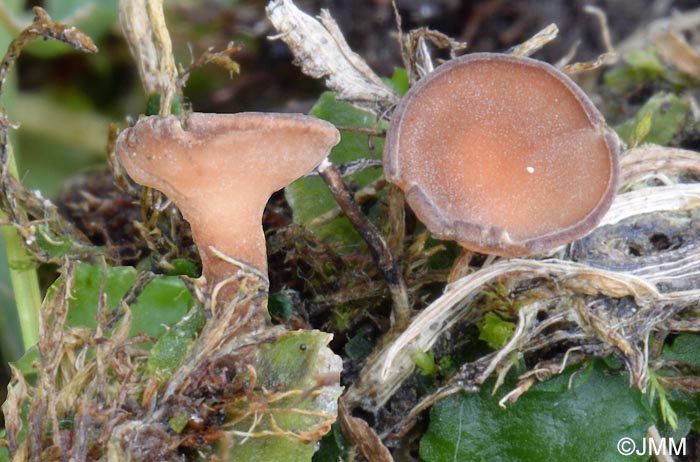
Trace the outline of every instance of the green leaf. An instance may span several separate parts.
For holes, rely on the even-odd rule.
[[[666,360],[682,362],[692,367],[700,367],[700,335],[686,334],[682,334],[675,338],[675,339],[671,345],[665,345],[663,352],[663,358]]]
[[[181,279],[177,277],[159,276],[148,284],[131,308],[133,318],[131,331],[132,335],[141,332],[154,337],[159,337],[167,330],[167,326],[173,325],[182,319],[188,312],[195,302],[191,294]]]
[[[665,389],[668,399],[668,404],[676,414],[678,418],[678,429],[672,435],[679,438],[685,436],[691,428],[695,431],[700,431],[700,394],[684,392],[679,390],[671,389]],[[676,337],[671,345],[665,345],[662,356],[664,360],[681,362],[693,368],[700,368],[700,335],[690,334],[681,334]]]
[[[643,142],[667,145],[683,127],[689,107],[687,103],[674,94],[665,94],[661,93],[651,97],[639,110],[633,118],[616,127],[616,131],[627,144],[632,145],[641,141],[637,136],[643,131],[647,132],[643,138]],[[644,126],[647,122],[643,120],[651,116],[650,126],[647,131]]]
[[[7,256],[5,244],[0,233],[0,357],[10,360],[16,359],[22,356],[23,344],[20,325],[12,290],[10,275],[10,270],[7,263]]]
[[[102,250],[100,247],[87,245],[71,240],[70,235],[58,236],[53,234],[48,226],[44,224],[40,224],[36,226],[36,240],[38,245],[52,256],[77,255],[98,255]]]
[[[434,356],[432,351],[426,352],[417,349],[411,354],[411,358],[414,362],[421,370],[421,374],[425,376],[435,375],[438,371],[438,368],[435,362]]]
[[[672,408],[678,416],[678,428],[675,432],[669,433],[672,437],[679,438],[686,436],[691,429],[696,432],[700,431],[700,393],[691,393],[673,389],[667,389],[668,401]]]
[[[178,322],[188,311],[193,298],[182,281],[178,277],[158,276],[147,285],[131,308],[133,318],[131,331],[132,335],[142,332],[150,336],[159,337],[166,331],[166,326]],[[95,328],[99,293],[103,275],[103,266],[83,263],[76,266],[72,297],[70,303],[67,322],[68,326],[81,326]],[[136,279],[136,270],[131,267],[107,267],[104,289],[109,309],[114,309]],[[55,292],[55,285],[49,289],[47,297],[52,297]]]
[[[103,273],[103,267],[96,265],[84,264],[76,265],[74,276],[74,285],[66,324],[70,327],[82,326],[92,328],[96,327],[96,314]],[[136,271],[131,267],[107,267],[107,274],[105,280],[104,291],[109,309],[116,308],[120,300],[126,293],[136,278]],[[48,291],[47,298],[53,297],[55,293],[55,288],[59,282],[58,280]]]
[[[402,96],[409,90],[410,84],[408,74],[404,68],[395,68],[391,78],[389,79],[385,78],[381,79],[398,94]]]
[[[289,320],[292,316],[294,312],[294,302],[292,296],[286,291],[280,291],[269,296],[268,301],[268,311],[273,319],[274,318],[284,320]]]
[[[349,339],[344,348],[345,352],[350,360],[358,360],[367,356],[371,353],[373,346],[371,342],[365,338],[362,333],[358,333]]]
[[[260,357],[257,363],[256,369],[259,378],[268,388],[277,389],[283,388],[292,389],[315,385],[314,370],[319,366],[315,362],[329,340],[329,334],[314,330],[289,331],[274,343],[260,345]]]
[[[351,447],[351,446],[343,436],[338,424],[334,423],[332,426],[330,431],[323,437],[319,443],[319,450],[313,455],[312,462],[338,462],[348,460],[345,457]]]
[[[506,345],[509,340],[512,336],[516,325],[512,322],[506,321],[496,314],[492,312],[487,312],[484,318],[478,325],[480,332],[479,339],[485,341],[492,349],[498,349]]]
[[[647,112],[640,118],[638,122],[633,129],[630,144],[631,147],[635,147],[641,144],[650,132],[653,113],[651,112]]]
[[[573,368],[574,372],[561,374],[537,385],[537,389],[544,392],[553,392],[558,393],[565,392],[576,389],[586,383],[588,379],[595,369],[593,362],[579,368]]]
[[[338,207],[337,203],[327,188],[323,180],[317,177],[299,179],[285,189],[285,195],[293,211],[294,222],[303,224],[327,240],[341,245],[340,252],[348,252],[355,251],[362,241],[354,228],[344,215],[333,219],[323,224],[317,224],[313,220]],[[326,120],[338,126],[367,128],[372,129],[382,128],[373,115],[344,102],[337,101],[335,93],[325,92],[311,110],[310,115]],[[370,153],[370,139],[367,135],[348,131],[341,131],[341,139],[338,145],[334,147],[329,157],[332,162],[338,164],[360,159],[381,158],[384,139],[375,137],[371,138],[371,143],[374,147]],[[381,176],[380,169],[368,169],[345,178],[346,181],[360,187],[367,185]]]
[[[624,56],[624,60],[629,66],[642,73],[650,79],[654,79],[664,72],[665,67],[657,51],[653,48],[645,48],[647,49],[633,51]]]
[[[200,306],[196,306],[176,324],[161,336],[151,350],[151,355],[148,359],[146,369],[150,375],[161,381],[170,377],[175,370],[186,356],[195,338],[205,324],[205,317]]]
[[[189,420],[189,416],[186,414],[179,413],[181,414],[177,414],[170,419],[168,423],[170,427],[175,433],[180,434],[185,428]]]
[[[196,278],[200,276],[201,272],[198,266],[195,262],[184,258],[175,258],[169,262],[172,267],[166,270],[166,275],[171,276],[185,275],[191,278]]]
[[[632,69],[628,67],[621,67],[609,71],[604,74],[604,82],[607,87],[619,93],[622,93],[628,90],[628,88],[635,84],[638,79],[637,73]]]
[[[655,80],[667,71],[663,63],[656,50],[652,48],[642,50],[638,50],[628,53],[624,58],[625,65],[612,70],[605,73],[604,78],[605,85],[618,92],[624,92],[643,83]]]
[[[34,345],[27,350],[23,356],[16,361],[10,363],[19,370],[26,381],[31,385],[35,385],[38,375],[38,369],[33,365],[39,363],[40,359],[39,351],[36,345]]]
[[[301,178],[285,189],[285,196],[293,211],[294,221],[311,229],[327,241],[340,244],[340,253],[349,253],[357,250],[358,246],[364,245],[359,235],[344,215],[322,223],[315,222],[316,219],[337,208],[337,203],[320,178]],[[337,101],[335,92],[324,92],[308,114],[328,121],[337,126],[363,128],[375,130],[388,128],[384,121],[379,123],[372,113],[361,110],[348,103]],[[385,139],[341,129],[341,139],[338,145],[333,148],[329,158],[334,163],[339,164],[361,159],[381,159]],[[365,186],[381,177],[382,173],[380,169],[367,169],[345,178],[346,182],[358,188]],[[385,83],[392,87],[397,93],[403,94],[409,89],[409,80],[406,71],[401,68],[397,68],[390,79],[383,79]]]
[[[673,409],[668,399],[666,391],[663,386],[659,382],[659,373],[650,369],[649,374],[649,403],[653,406],[657,396],[658,396],[658,405],[662,421],[670,427],[675,432],[678,428],[678,415]]]
[[[460,461],[483,462],[540,462],[544,460],[588,462],[617,462],[621,460],[616,443],[625,436],[641,443],[649,426],[656,423],[654,414],[646,407],[639,390],[629,388],[626,376],[608,374],[600,362],[596,362],[590,375],[583,383],[569,391],[546,390],[538,384],[505,409],[498,406],[499,397],[492,396],[490,388],[486,384],[478,394],[446,398],[432,408],[429,429],[421,440],[420,454],[425,462]],[[645,461],[648,457],[632,455],[624,457],[624,461]]]
[[[261,415],[258,409],[259,422],[253,428],[251,416],[235,425],[235,431],[246,432],[252,429],[256,432],[271,431],[278,434],[267,436],[249,438],[242,443],[238,442],[231,445],[229,461],[261,462],[277,461],[294,462],[310,462],[316,449],[315,443],[303,443],[281,435],[279,431],[296,433],[315,430],[324,419],[313,413],[333,415],[337,412],[337,400],[341,391],[340,386],[329,386],[323,388],[320,394],[310,394],[305,399],[298,392],[269,404],[277,411],[266,415]],[[339,374],[343,362],[326,347],[331,335],[317,331],[295,331],[287,333],[274,343],[261,345],[257,362],[254,366],[257,376],[258,386],[279,393],[296,390],[303,391],[318,387],[320,377]],[[276,425],[271,425],[273,417]]]

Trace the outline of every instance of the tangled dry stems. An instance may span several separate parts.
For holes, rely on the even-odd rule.
[[[234,299],[225,306],[216,308],[204,293],[197,294],[211,314],[186,357],[171,376],[159,381],[145,371],[149,353],[146,336],[130,336],[131,315],[128,303],[122,302],[116,312],[108,311],[102,290],[97,329],[67,328],[65,324],[71,297],[75,263],[66,260],[60,283],[42,308],[42,331],[38,347],[37,384],[29,384],[18,369],[13,368],[13,379],[8,398],[3,408],[6,417],[7,445],[15,460],[45,461],[62,460],[68,453],[76,460],[115,460],[146,461],[181,460],[183,450],[211,451],[210,444],[223,438],[229,442],[274,435],[304,443],[318,440],[330,427],[335,417],[327,413],[304,408],[304,404],[323,393],[324,382],[310,390],[267,390],[256,385],[255,357],[260,344],[274,342],[285,330],[281,327],[269,327],[266,323],[266,282],[243,271],[234,282],[239,288]],[[315,418],[318,423],[308,430],[293,432],[277,425],[275,415],[291,413]],[[178,415],[201,422],[209,439],[198,438],[192,429],[174,433],[168,423]],[[252,422],[247,431],[241,430],[240,423]],[[23,426],[27,432],[26,438],[19,438]],[[263,419],[268,423],[257,430]]]

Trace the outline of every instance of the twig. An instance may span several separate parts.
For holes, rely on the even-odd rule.
[[[673,311],[663,304],[673,304],[678,307],[700,300],[700,290],[691,290],[668,293],[660,293],[655,284],[664,281],[665,275],[658,280],[653,277],[605,270],[562,260],[549,260],[539,261],[511,259],[500,261],[471,274],[448,286],[445,293],[415,317],[401,335],[371,358],[363,369],[360,379],[351,386],[345,395],[348,405],[362,404],[365,409],[376,409],[388,400],[414,368],[410,353],[415,347],[428,352],[439,336],[462,319],[472,323],[482,314],[472,302],[486,284],[506,278],[512,281],[521,281],[543,277],[557,281],[558,291],[572,291],[580,295],[597,296],[602,295],[615,298],[633,296],[641,308],[626,322],[638,332],[650,329],[650,325],[641,325],[639,320],[647,319],[650,315],[645,309],[659,309],[673,315]],[[635,384],[644,382],[644,369],[637,366],[628,369]],[[599,333],[599,335],[589,334],[609,346],[623,349],[624,345]],[[696,271],[700,264],[693,259],[692,266],[683,266],[685,273]],[[629,359],[637,364],[641,349],[636,347]],[[653,323],[667,322],[652,313]],[[474,379],[486,380],[484,374],[475,374]]]
[[[367,244],[373,257],[389,286],[393,302],[392,321],[394,328],[401,330],[408,322],[410,314],[409,309],[408,291],[398,262],[385,240],[376,228],[362,211],[355,201],[351,192],[342,180],[339,170],[327,159],[318,167],[318,171],[338,203],[341,209],[352,223],[360,235]]]
[[[700,200],[700,185],[694,184],[675,184],[677,185],[651,187],[633,191],[618,195],[610,209],[600,222],[599,227],[616,224],[625,219],[644,213],[692,209]]]
[[[608,24],[608,19],[606,13],[600,8],[596,6],[592,5],[585,5],[584,10],[585,12],[594,16],[598,19],[600,25],[603,44],[606,50],[606,53],[615,53],[611,38],[610,31]]]
[[[351,175],[369,168],[382,168],[382,161],[377,159],[359,159],[345,163],[336,165],[336,166],[342,178]],[[306,177],[314,177],[320,175],[316,169],[311,172],[304,176]]]
[[[241,47],[236,46],[231,41],[224,50],[215,52],[213,47],[208,48],[198,59],[194,61],[185,69],[180,70],[176,85],[179,92],[184,87],[192,71],[200,68],[208,64],[214,64],[228,71],[231,78],[235,74],[240,73],[240,65],[231,57],[240,51]]]
[[[607,53],[607,52],[600,55],[594,60],[569,64],[562,67],[561,70],[567,75],[572,76],[580,73],[594,70],[600,68],[600,67],[614,64],[618,60],[618,55],[614,53]]]
[[[140,77],[147,95],[156,93],[161,95],[159,116],[164,117],[170,114],[172,103],[178,90],[176,82],[178,77],[177,70],[172,52],[172,46],[170,38],[165,22],[163,10],[163,0],[122,0],[119,5],[120,15],[120,23],[130,49],[138,67]]]
[[[559,31],[556,24],[550,24],[540,31],[534,36],[526,41],[508,50],[508,53],[517,56],[530,56],[557,37]]]
[[[384,178],[380,178],[355,191],[353,195],[354,201],[361,206],[369,201],[377,198],[377,189],[378,191],[377,183],[384,182]],[[321,214],[312,220],[311,223],[313,227],[322,226],[343,215],[343,213],[340,207],[335,207]],[[339,167],[338,170],[342,177],[347,176]]]
[[[91,39],[74,27],[52,21],[46,11],[39,7],[34,7],[35,16],[33,23],[22,31],[17,38],[11,42],[5,55],[0,63],[0,95],[2,95],[8,73],[13,69],[14,65],[25,47],[38,38],[53,39],[64,43],[83,52],[92,53],[97,52],[97,48]],[[0,106],[0,141],[1,145],[0,160],[5,162],[7,141],[7,131],[11,126],[5,114],[4,106]]]
[[[11,226],[3,226],[3,234],[7,251],[11,278],[22,331],[25,349],[37,342],[39,329],[39,309],[41,302],[41,294],[33,261],[26,249],[21,234]],[[98,50],[90,38],[75,28],[67,25],[54,22],[42,8],[34,7],[35,21],[26,28],[9,44],[8,49],[0,64],[0,97],[1,99],[7,77],[25,47],[38,38],[58,40],[84,52],[93,53]],[[7,194],[8,182],[18,176],[17,169],[9,139],[9,131],[13,126],[8,119],[0,99],[0,156],[2,187],[3,192]],[[0,219],[5,218],[5,214],[0,212]],[[8,211],[14,214],[22,211]]]
[[[370,462],[394,462],[393,457],[374,430],[361,418],[353,417],[348,410],[342,398],[338,403],[338,420],[343,434],[351,441],[354,446],[358,447],[363,456]]]
[[[391,2],[395,20],[396,26],[397,40],[399,47],[402,61],[404,69],[410,69],[410,61],[404,45],[404,39],[402,29],[402,19],[397,5],[395,0],[392,0]]]
[[[409,56],[409,65],[407,68],[410,83],[412,84],[434,71],[434,67],[428,46],[428,43],[437,48],[449,50],[450,57],[454,58],[457,52],[466,48],[467,44],[454,39],[440,32],[424,27],[410,31],[408,35],[407,34],[405,47]]]
[[[336,128],[340,131],[347,131],[366,135],[370,136],[383,137],[386,135],[386,130],[380,130],[363,127],[353,126],[343,126],[337,125]]]
[[[389,244],[397,258],[402,258],[404,253],[404,243],[406,235],[405,224],[405,216],[406,212],[405,199],[403,191],[395,185],[391,185],[389,190],[388,197],[389,235]]]

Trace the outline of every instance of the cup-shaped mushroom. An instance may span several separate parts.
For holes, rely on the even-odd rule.
[[[244,263],[266,273],[267,265],[265,240],[262,228],[262,213],[271,194],[307,173],[320,163],[339,140],[339,132],[330,124],[306,115],[257,113],[217,114],[192,113],[186,120],[184,128],[177,117],[146,117],[121,133],[117,140],[116,151],[120,161],[134,181],[161,191],[175,203],[191,226],[194,240],[200,252],[205,280],[210,285],[224,280],[238,269],[221,258],[221,254]]]
[[[595,227],[612,202],[619,176],[617,136],[606,126],[603,117],[579,87],[560,71],[548,64],[531,59],[499,54],[477,53],[458,58],[442,65],[411,88],[394,112],[384,153],[385,177],[405,191],[407,201],[420,220],[438,237],[457,241],[467,249],[504,256],[518,256],[545,251],[580,237]]]

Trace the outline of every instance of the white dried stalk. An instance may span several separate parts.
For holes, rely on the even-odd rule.
[[[700,173],[700,156],[698,152],[683,149],[660,146],[653,144],[645,144],[625,151],[620,157],[621,177],[621,190],[625,190],[634,183],[651,175],[675,176],[682,172]]]
[[[346,399],[351,403],[358,403],[370,398],[372,403],[364,403],[370,407],[381,406],[386,402],[412,371],[415,365],[411,357],[411,352],[416,348],[421,351],[429,351],[439,336],[471,313],[469,309],[470,303],[482,290],[484,286],[505,276],[523,275],[528,278],[541,277],[550,277],[553,273],[563,278],[573,275],[590,277],[590,289],[609,290],[604,285],[594,283],[594,278],[603,276],[607,279],[622,279],[624,287],[614,289],[612,296],[633,292],[641,295],[648,292],[658,294],[654,287],[638,278],[618,274],[574,263],[557,260],[540,261],[516,259],[502,261],[471,274],[449,285],[444,294],[417,315],[405,331],[377,356],[370,358],[362,373],[361,380],[355,383],[347,392]]]
[[[566,75],[571,76],[581,73],[591,71],[599,68],[603,66],[611,65],[617,62],[618,58],[618,54],[607,52],[598,56],[595,60],[575,63],[563,66],[561,69]]]
[[[700,184],[677,184],[668,186],[651,187],[629,192],[616,196],[610,209],[600,222],[599,227],[616,224],[625,219],[642,214],[667,211],[677,211],[700,207]]]
[[[593,16],[598,20],[601,30],[601,37],[607,53],[615,53],[612,43],[607,15],[603,9],[593,5],[584,5],[584,12]]]
[[[547,304],[547,300],[539,302],[535,302],[521,308],[518,312],[518,321],[516,329],[512,336],[505,346],[498,350],[488,365],[480,375],[476,382],[482,382],[486,380],[507,357],[521,348],[526,338],[525,333],[529,328],[535,319],[540,310],[544,309]],[[500,387],[505,377],[506,369],[500,374],[495,387]]]
[[[467,276],[449,285],[445,293],[417,315],[404,332],[376,356],[370,358],[361,375],[361,379],[347,391],[346,398],[350,404],[362,404],[368,409],[381,407],[389,399],[411,373],[415,365],[410,355],[414,350],[429,351],[439,336],[472,313],[470,302],[482,292],[484,286],[505,277],[523,280],[541,277],[557,279],[561,285],[589,295],[603,295],[616,298],[632,296],[641,304],[700,300],[700,290],[662,294],[656,289],[652,276],[647,279],[635,275],[606,270],[568,261],[553,259],[540,261],[519,259],[511,259],[500,261]],[[685,269],[697,271],[700,267],[700,258],[692,258],[692,268]],[[485,381],[486,375],[481,374],[480,379]],[[665,280],[666,276],[660,276],[659,280]],[[492,367],[496,367],[496,362],[491,362]]]
[[[281,39],[288,45],[295,57],[295,63],[301,66],[303,72],[308,76],[319,79],[324,78],[328,88],[338,93],[338,98],[361,108],[379,115],[398,102],[397,94],[383,83],[362,58],[351,50],[336,23],[326,10],[322,10],[318,20],[304,13],[295,6],[292,0],[272,0],[266,8],[267,16],[279,34],[271,39]]]
[[[172,51],[172,46],[169,34],[164,19],[162,0],[120,0],[119,9],[121,26],[131,52],[136,62],[141,80],[147,95],[157,93],[161,95],[160,115],[164,117],[170,114],[170,107],[176,92],[176,82],[178,75]]]
[[[421,79],[434,71],[434,66],[427,43],[426,42],[425,37],[420,36],[418,39],[417,45],[414,52],[416,65],[414,70],[417,75],[417,79]]]
[[[532,55],[557,37],[559,30],[556,24],[552,23],[541,30],[531,38],[509,50],[509,53],[515,56],[524,57]]]
[[[641,277],[655,284],[669,284],[677,280],[687,280],[700,275],[700,247],[694,246],[687,251],[682,258],[642,267],[631,270],[630,274]],[[695,292],[700,293],[700,289],[693,291],[674,292],[665,294],[667,299],[681,299],[692,296],[695,297]]]

